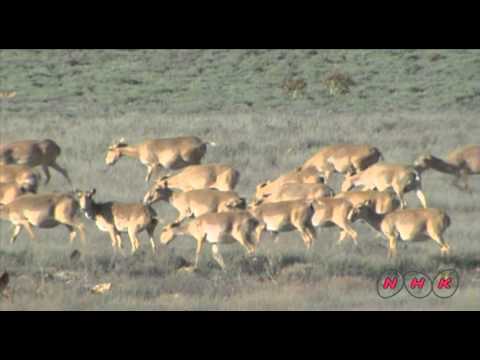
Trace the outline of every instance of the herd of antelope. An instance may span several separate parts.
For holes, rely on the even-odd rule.
[[[307,249],[311,248],[316,236],[316,227],[334,226],[340,229],[339,243],[349,236],[357,246],[358,234],[351,225],[359,219],[388,240],[388,257],[396,256],[396,240],[413,241],[430,239],[439,244],[442,256],[450,251],[442,235],[451,223],[445,210],[428,207],[422,187],[421,175],[427,168],[454,175],[453,185],[470,192],[467,176],[480,173],[480,145],[468,145],[452,151],[445,161],[431,155],[422,155],[411,165],[393,164],[385,162],[378,148],[368,145],[338,144],[324,147],[302,165],[273,180],[268,180],[258,185],[253,199],[249,202],[234,191],[240,176],[239,171],[225,164],[200,164],[209,146],[216,146],[193,136],[175,138],[148,140],[136,145],[129,145],[123,138],[108,147],[105,163],[113,166],[122,156],[136,158],[147,167],[146,183],[159,171],[175,171],[175,174],[159,175],[145,195],[142,203],[127,203],[115,201],[100,203],[93,200],[97,190],[42,193],[37,192],[41,178],[36,168],[40,166],[45,176],[45,185],[50,181],[50,167],[63,175],[71,186],[71,181],[67,171],[58,164],[57,160],[61,153],[60,147],[52,140],[26,140],[0,145],[0,218],[13,224],[12,244],[24,227],[31,239],[36,239],[32,227],[49,228],[63,225],[68,229],[72,243],[78,233],[85,244],[85,227],[81,219],[81,214],[95,223],[99,230],[109,234],[114,252],[124,254],[121,233],[128,232],[132,254],[140,247],[138,233],[147,231],[153,252],[156,252],[154,233],[159,221],[152,204],[161,201],[168,203],[179,212],[176,220],[163,226],[159,242],[166,245],[179,235],[188,235],[197,241],[194,269],[198,266],[201,250],[206,242],[212,244],[212,255],[221,267],[226,268],[218,245],[239,242],[249,254],[254,253],[264,233],[272,233],[276,243],[280,232],[299,231]],[[408,208],[404,195],[414,190],[424,208]],[[334,172],[344,177],[340,192],[336,193],[328,184]]]

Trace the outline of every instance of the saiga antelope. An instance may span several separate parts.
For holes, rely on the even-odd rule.
[[[266,231],[273,233],[275,242],[278,240],[279,232],[287,232],[297,230],[301,235],[307,249],[310,249],[316,236],[315,231],[311,221],[314,211],[312,204],[313,200],[306,201],[302,200],[295,200],[291,201],[286,201],[256,205],[256,204],[249,206],[248,211],[256,218],[260,221],[260,225],[257,229],[256,236],[258,243],[261,239],[262,234]]]
[[[178,223],[191,216],[197,217],[210,212],[222,212],[237,208],[245,208],[246,204],[245,199],[240,197],[234,191],[221,191],[214,189],[207,189],[193,190],[184,192],[173,190],[167,187],[156,187],[154,192],[147,192],[142,203],[146,205],[151,205],[158,201],[165,201],[171,204],[178,212],[177,218],[174,222]]]
[[[449,153],[446,161],[438,158],[430,154],[426,155],[422,155],[418,157],[414,164],[423,170],[426,170],[430,168],[440,172],[454,175],[455,179],[453,185],[459,188],[459,189],[471,192],[468,182],[468,175],[480,174],[480,145],[468,145],[455,149]],[[460,180],[465,184],[462,188],[459,184]]]
[[[300,169],[306,169],[312,167],[324,175],[325,179],[325,183],[327,183],[334,172],[340,173],[344,175],[352,175],[367,168],[382,159],[383,159],[383,155],[377,148],[370,145],[342,144],[338,144],[334,145],[326,146],[322,148],[302,165]]]
[[[239,177],[239,172],[230,166],[219,164],[207,164],[203,165],[195,165],[189,166],[174,175],[168,175],[157,178],[154,184],[149,190],[152,194],[159,188],[166,188],[166,187],[183,191],[187,191],[210,188],[222,191],[232,191],[238,183]]]
[[[433,208],[407,209],[400,209],[390,213],[383,215],[376,214],[369,206],[363,206],[354,216],[354,220],[363,219],[372,227],[382,234],[388,239],[389,243],[388,258],[393,257],[397,255],[396,244],[398,239],[406,241],[421,241],[427,239],[432,239],[440,246],[441,254],[444,255],[449,253],[450,248],[445,242],[443,238],[443,234],[450,225],[451,221],[449,217],[444,210]]]
[[[155,228],[158,223],[155,212],[150,206],[146,206],[140,203],[130,203],[114,202],[96,203],[93,198],[96,193],[96,188],[89,191],[75,191],[81,208],[84,212],[86,217],[94,221],[100,230],[109,233],[111,239],[114,252],[118,250],[122,251],[122,245],[121,232],[128,232],[131,244],[131,252],[134,253],[140,246],[137,234],[146,230],[149,236],[153,252],[155,253],[155,243],[153,237]]]
[[[284,183],[271,193],[263,193],[263,197],[257,200],[258,203],[267,203],[284,201],[295,200],[310,200],[334,196],[334,191],[328,186],[323,184],[309,183]]]
[[[19,185],[15,183],[0,183],[0,204],[7,204],[11,202],[17,198],[25,194],[30,193],[34,194],[38,191],[36,187],[32,187],[28,185]]]
[[[58,165],[57,160],[61,153],[61,148],[57,143],[49,139],[43,140],[24,140],[0,145],[0,164],[8,165],[9,164],[25,165],[32,168],[37,166],[41,167],[46,176],[45,183],[47,185],[51,177],[49,169],[50,167],[57,171],[65,177],[69,184],[71,183],[67,170]]]
[[[387,190],[383,191],[369,190],[358,190],[356,191],[351,191],[341,192],[335,195],[334,198],[347,200],[356,208],[369,201],[372,207],[377,214],[385,214],[393,211],[397,209],[400,205],[399,201],[391,191]]]
[[[181,224],[177,223],[173,223],[164,227],[160,236],[162,244],[167,245],[179,235],[187,235],[193,237],[197,242],[195,261],[194,266],[188,270],[192,270],[198,268],[199,261],[201,252],[204,244],[209,242],[212,246],[212,255],[221,268],[225,269],[223,258],[219,250],[220,244],[230,244],[236,242],[240,243],[246,250],[248,254],[254,254],[256,246],[256,242],[252,237],[260,223],[249,212],[241,210],[236,210],[219,213],[208,213]]]
[[[24,165],[0,165],[0,184],[15,183],[20,186],[24,186],[33,189],[37,189],[40,179],[40,175],[34,170]]]
[[[317,199],[312,203],[314,211],[311,220],[312,225],[315,227],[324,227],[337,226],[340,230],[340,236],[337,243],[341,243],[347,236],[347,235],[351,237],[355,245],[358,245],[357,239],[358,235],[351,225],[353,215],[357,210],[358,204],[356,208],[347,200],[339,198],[324,198],[322,199]]]
[[[374,190],[383,191],[391,187],[398,197],[401,203],[401,208],[403,208],[408,204],[404,198],[405,193],[415,190],[416,194],[425,209],[428,205],[424,194],[422,190],[422,186],[420,174],[421,170],[411,166],[407,166],[394,164],[380,163],[376,163],[365,170],[352,176],[347,176],[341,186],[341,191],[348,191],[356,186],[361,186],[365,190]]]
[[[286,173],[273,180],[264,181],[256,187],[256,192],[255,197],[257,201],[263,198],[265,194],[271,194],[277,192],[283,185],[288,183],[297,184],[303,183],[310,184],[324,184],[324,179],[322,175],[314,168],[311,167],[306,169],[297,168]]]
[[[107,165],[114,165],[122,156],[126,156],[138,159],[141,163],[147,167],[147,174],[144,181],[149,181],[153,172],[161,168],[169,170],[174,170],[183,168],[187,166],[199,164],[206,153],[207,145],[215,146],[216,144],[212,142],[205,142],[197,137],[192,136],[184,137],[156,139],[149,139],[135,145],[128,145],[124,138],[109,145],[105,161]]]
[[[84,225],[80,220],[78,215],[79,205],[73,195],[68,193],[44,193],[42,194],[27,194],[18,198],[6,205],[0,205],[0,218],[11,222],[15,227],[10,242],[13,243],[18,236],[22,228],[25,228],[31,239],[34,240],[35,236],[32,229],[32,226],[40,228],[52,228],[63,224],[68,230],[70,234],[70,242],[72,243],[75,238],[78,230],[80,234],[82,242],[85,243],[85,238]]]

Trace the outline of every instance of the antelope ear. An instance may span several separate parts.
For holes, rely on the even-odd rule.
[[[297,173],[298,172],[302,171],[302,166],[300,166],[295,169]]]
[[[92,196],[96,194],[96,188],[93,188],[89,193],[90,196]]]

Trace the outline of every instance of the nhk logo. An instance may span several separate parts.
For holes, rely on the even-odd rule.
[[[404,287],[409,294],[416,298],[424,298],[428,296],[433,292],[438,298],[448,298],[453,296],[459,287],[459,274],[455,269],[441,270],[432,280],[429,276],[423,273],[414,271],[409,272],[403,275],[398,270],[388,270],[381,275],[377,282],[377,291],[380,297],[386,299],[397,295]]]

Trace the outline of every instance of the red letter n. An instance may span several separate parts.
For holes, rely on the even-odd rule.
[[[421,289],[423,289],[425,282],[425,278],[421,278],[420,280],[416,278],[412,278],[412,279],[410,283],[410,288],[413,289],[417,287]]]
[[[396,277],[392,279],[390,277],[386,277],[384,281],[383,288],[385,289],[389,288],[394,289],[396,288],[398,282],[398,278]]]

